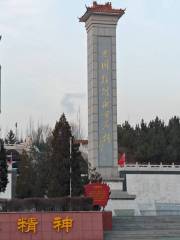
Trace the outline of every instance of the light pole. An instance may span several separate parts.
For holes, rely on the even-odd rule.
[[[72,181],[71,177],[72,171],[71,163],[72,153],[72,135],[70,138],[70,170],[69,168],[70,172],[70,199],[72,195]]]
[[[1,64],[0,66],[0,114],[1,112]],[[2,37],[0,34],[0,42]]]

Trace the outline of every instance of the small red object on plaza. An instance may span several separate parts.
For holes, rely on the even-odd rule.
[[[84,186],[84,194],[86,197],[90,197],[93,199],[93,203],[94,207],[96,205],[104,207],[106,206],[109,199],[110,193],[110,187],[105,183],[91,183]]]

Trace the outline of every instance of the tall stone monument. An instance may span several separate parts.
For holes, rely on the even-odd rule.
[[[116,74],[116,28],[119,18],[124,14],[124,10],[120,9],[113,9],[110,2],[102,5],[97,4],[97,2],[93,2],[93,7],[88,7],[84,15],[80,18],[80,22],[85,22],[85,25],[87,32],[88,68],[88,160],[101,174],[104,179],[111,179],[118,176],[117,162],[118,158],[117,139],[117,97]]]

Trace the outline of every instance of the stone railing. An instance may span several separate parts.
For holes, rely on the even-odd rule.
[[[120,171],[126,170],[129,171],[180,171],[180,165],[176,165],[173,163],[170,165],[163,165],[162,163],[158,165],[151,165],[150,163],[146,164],[141,164],[138,163],[134,164],[124,164],[124,166],[119,166],[118,169]]]

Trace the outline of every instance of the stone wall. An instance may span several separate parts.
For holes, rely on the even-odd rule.
[[[165,174],[127,174],[126,176],[127,186],[127,190],[129,194],[136,194],[136,201],[137,205],[142,215],[149,215],[172,214],[180,214],[180,174]]]
[[[14,213],[0,213],[0,240],[17,240],[21,239],[26,240],[52,240],[68,239],[99,240],[103,240],[103,225],[102,212],[51,212],[27,213],[18,212]]]

